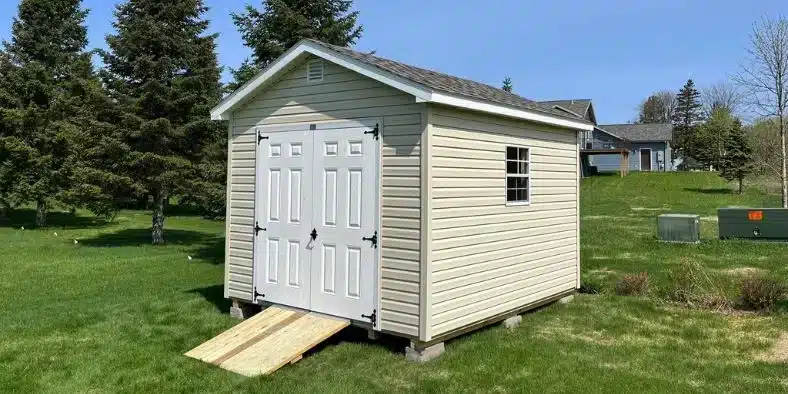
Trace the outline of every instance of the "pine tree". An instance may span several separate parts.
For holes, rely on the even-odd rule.
[[[507,92],[511,93],[513,89],[513,86],[512,81],[510,77],[506,77],[503,81],[502,83],[502,87],[501,89]]]
[[[350,11],[353,0],[264,0],[261,11],[248,4],[243,12],[231,14],[235,25],[240,32],[245,45],[252,49],[252,61],[247,61],[238,69],[233,71],[234,80],[228,89],[235,90],[250,79],[257,71],[266,67],[288,49],[304,38],[309,38],[340,46],[348,46],[354,44],[361,36],[364,27],[357,25],[358,11]]]
[[[703,120],[702,109],[702,104],[700,100],[700,94],[696,88],[692,79],[689,79],[676,96],[676,107],[672,119],[674,130],[674,136],[673,140],[674,152],[688,163],[694,159],[692,142],[697,132],[697,124]]]
[[[740,121],[736,119],[730,132],[726,137],[724,147],[725,152],[720,162],[719,171],[720,176],[729,181],[738,180],[738,194],[743,193],[743,181],[747,175],[753,172],[754,167],[753,162],[753,152],[746,134]]]
[[[24,0],[19,4],[18,15],[12,24],[11,41],[3,43],[4,49],[0,61],[0,156],[0,201],[6,210],[15,205],[29,201],[36,202],[36,225],[46,226],[48,204],[68,185],[72,170],[69,141],[76,127],[71,120],[80,106],[84,86],[92,76],[90,53],[85,51],[87,43],[87,31],[84,23],[88,12],[81,8],[81,0]]]
[[[133,182],[132,188],[147,196],[153,196],[152,238],[153,244],[163,244],[164,206],[169,196],[178,193],[191,193],[199,180],[194,165],[199,161],[207,141],[214,141],[219,133],[225,133],[225,128],[209,119],[209,109],[220,99],[221,89],[215,47],[216,35],[205,35],[209,22],[200,18],[207,10],[202,0],[172,0],[165,2],[154,0],[129,0],[116,6],[114,27],[118,33],[107,36],[109,51],[100,52],[107,69],[102,73],[103,82],[108,88],[111,99],[118,103],[121,113],[118,126],[128,147],[128,173]]]
[[[710,117],[702,124],[696,126],[695,132],[690,143],[692,147],[692,157],[706,167],[718,169],[721,168],[722,160],[726,153],[726,144],[729,136],[733,133],[735,128],[741,128],[741,122],[736,118],[725,108],[717,108],[712,112]]]

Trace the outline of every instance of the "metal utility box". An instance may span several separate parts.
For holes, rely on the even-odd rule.
[[[696,243],[700,242],[700,220],[699,215],[687,214],[663,214],[658,216],[658,231],[660,240],[670,242]]]
[[[776,240],[788,240],[788,209],[782,208],[721,208],[718,210],[719,228],[719,235],[720,239],[734,238]]]

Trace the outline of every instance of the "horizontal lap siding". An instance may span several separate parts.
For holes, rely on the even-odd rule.
[[[254,221],[255,127],[269,125],[371,118],[381,118],[383,122],[382,161],[381,286],[381,329],[412,336],[418,336],[420,207],[419,168],[421,121],[424,104],[416,104],[413,97],[339,66],[326,62],[323,82],[306,83],[306,64],[297,67],[280,81],[243,105],[233,116],[233,127],[230,145],[230,180],[227,275],[226,286],[228,296],[251,301],[253,253],[252,226]]]
[[[431,223],[430,323],[432,338],[576,287],[577,278],[578,205],[577,196],[577,139],[576,132],[434,106],[431,117],[431,149],[430,162],[432,178]],[[531,156],[531,204],[526,206],[506,206],[505,189],[505,149],[508,144],[529,147]]]

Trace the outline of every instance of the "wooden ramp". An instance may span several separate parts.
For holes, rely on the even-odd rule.
[[[224,369],[247,376],[255,376],[263,374],[270,374],[288,363],[299,361],[304,353],[349,325],[349,320],[323,315],[316,313],[293,310],[272,306],[186,353],[186,356],[219,366]]]

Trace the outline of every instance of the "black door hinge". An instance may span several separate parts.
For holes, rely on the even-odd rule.
[[[263,133],[258,131],[257,140],[258,145],[262,140],[267,139],[269,139],[269,136],[263,136]]]
[[[254,294],[254,299],[256,300],[258,298],[265,298],[265,295],[261,293],[258,292],[256,288],[255,287]]]
[[[373,247],[377,248],[377,243],[378,239],[377,232],[376,230],[373,235],[374,236],[368,237],[362,237],[362,240],[365,241],[371,241]]]
[[[378,140],[379,138],[379,126],[380,125],[376,124],[373,130],[364,131],[364,134],[372,134],[375,139]]]
[[[268,229],[260,227],[257,221],[255,223],[254,230],[255,236],[259,234],[257,233],[261,230],[264,231],[268,231],[266,230]]]
[[[376,311],[374,308],[373,311],[371,315],[366,315],[362,314],[361,317],[367,319],[369,319],[373,325],[373,327],[376,323],[377,318]]]

